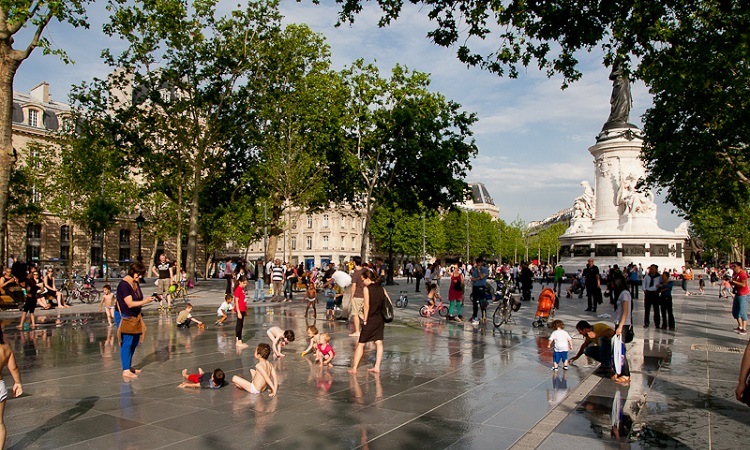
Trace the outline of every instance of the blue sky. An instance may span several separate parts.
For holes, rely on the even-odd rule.
[[[281,0],[286,23],[307,23],[313,30],[325,35],[331,48],[335,68],[340,69],[361,57],[368,61],[375,61],[385,75],[396,63],[431,74],[432,88],[462,105],[465,110],[477,113],[479,118],[474,130],[479,152],[467,181],[483,181],[499,207],[501,218],[511,221],[518,217],[526,221],[539,220],[569,206],[581,192],[579,184],[582,180],[594,181],[593,160],[588,151],[609,114],[611,83],[608,79],[609,70],[602,65],[600,55],[583,53],[579,57],[583,78],[562,91],[562,77],[549,78],[533,68],[521,73],[518,79],[501,78],[476,68],[468,68],[455,58],[455,49],[438,47],[424,37],[433,27],[423,11],[407,2],[400,19],[387,28],[377,28],[380,11],[369,2],[354,24],[335,28],[338,6],[325,0],[318,7],[308,1]],[[46,34],[55,46],[65,49],[76,64],[66,65],[53,56],[45,56],[38,50],[22,65],[15,79],[15,91],[27,92],[41,81],[48,81],[53,100],[66,101],[71,85],[106,75],[108,69],[98,57],[104,47],[116,49],[121,44],[106,37],[100,30],[107,16],[100,1],[89,9],[90,29],[84,30],[53,23]],[[630,122],[640,126],[640,117],[650,104],[650,96],[642,83],[634,83]],[[661,228],[673,229],[683,220],[671,213],[672,205],[659,205],[658,216]],[[237,2],[222,2],[222,7],[232,8]],[[480,43],[487,50],[492,49],[492,42]],[[16,42],[26,42],[21,36]]]

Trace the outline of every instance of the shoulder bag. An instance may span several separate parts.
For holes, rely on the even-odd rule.
[[[383,319],[385,323],[391,323],[394,319],[394,314],[393,305],[389,298],[388,298],[386,294],[383,305],[381,312],[382,312]]]

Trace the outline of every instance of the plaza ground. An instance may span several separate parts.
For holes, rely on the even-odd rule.
[[[136,351],[134,363],[144,371],[136,382],[122,382],[116,333],[104,320],[96,305],[76,305],[68,310],[40,312],[36,331],[16,331],[19,315],[15,310],[0,313],[7,342],[13,347],[22,373],[25,395],[7,401],[5,417],[8,433],[6,448],[139,448],[219,449],[224,448],[426,448],[433,449],[572,448],[649,448],[658,446],[692,448],[733,449],[742,447],[750,430],[750,409],[733,399],[741,353],[748,340],[732,332],[731,301],[718,299],[717,288],[709,288],[706,296],[685,296],[675,288],[676,331],[642,329],[642,300],[635,302],[636,339],[627,350],[633,376],[629,386],[622,386],[593,374],[597,364],[582,357],[569,371],[550,371],[552,353],[547,347],[548,330],[531,327],[537,302],[526,303],[514,317],[517,322],[501,326],[447,323],[439,318],[420,318],[416,311],[425,299],[401,278],[389,291],[394,299],[402,289],[409,293],[409,307],[396,310],[396,321],[386,326],[384,359],[380,375],[367,373],[363,366],[355,377],[347,373],[355,341],[346,322],[305,319],[301,292],[292,304],[252,303],[243,337],[252,347],[237,354],[234,345],[234,318],[222,327],[214,326],[215,312],[223,296],[224,281],[202,281],[191,294],[195,316],[209,324],[206,330],[175,328],[177,308],[166,314],[151,306],[144,309],[148,335]],[[182,370],[223,368],[229,378],[236,374],[247,377],[254,364],[252,348],[259,342],[268,342],[264,331],[270,324],[294,330],[298,339],[285,349],[286,357],[273,361],[280,378],[279,396],[249,394],[230,386],[217,390],[185,390],[177,388]],[[312,356],[301,358],[306,326],[313,324],[332,335],[336,356],[333,369],[322,369],[312,363]],[[573,327],[579,319],[610,321],[585,311],[585,299],[563,299],[556,317],[564,320],[577,348],[583,342]],[[365,355],[367,367],[375,359],[372,351]],[[470,316],[471,305],[467,300],[463,316]],[[606,303],[598,313],[613,313]]]

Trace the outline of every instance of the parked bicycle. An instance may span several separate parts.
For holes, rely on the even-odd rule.
[[[407,291],[400,291],[400,294],[396,302],[396,306],[400,308],[405,308],[408,304],[408,300]]]
[[[181,300],[185,303],[187,303],[188,299],[187,282],[182,280],[179,284],[175,283],[170,286],[169,290],[169,294],[173,300]]]
[[[513,312],[517,312],[521,306],[521,294],[516,293],[517,286],[511,281],[505,285],[503,290],[497,288],[496,297],[500,296],[498,305],[493,314],[493,325],[497,328],[504,324],[513,321],[511,317]]]
[[[69,289],[70,284],[70,280],[67,280],[63,289],[63,293],[66,303],[70,304],[75,300],[79,300],[85,304],[90,304],[98,302],[100,298],[101,292],[96,289],[91,281],[85,279],[81,281],[76,280],[72,282],[72,289]]]

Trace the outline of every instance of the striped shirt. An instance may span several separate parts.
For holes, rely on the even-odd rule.
[[[284,271],[285,271],[283,266],[273,266],[272,271],[271,280],[276,282],[280,282],[283,281],[284,277]]]

